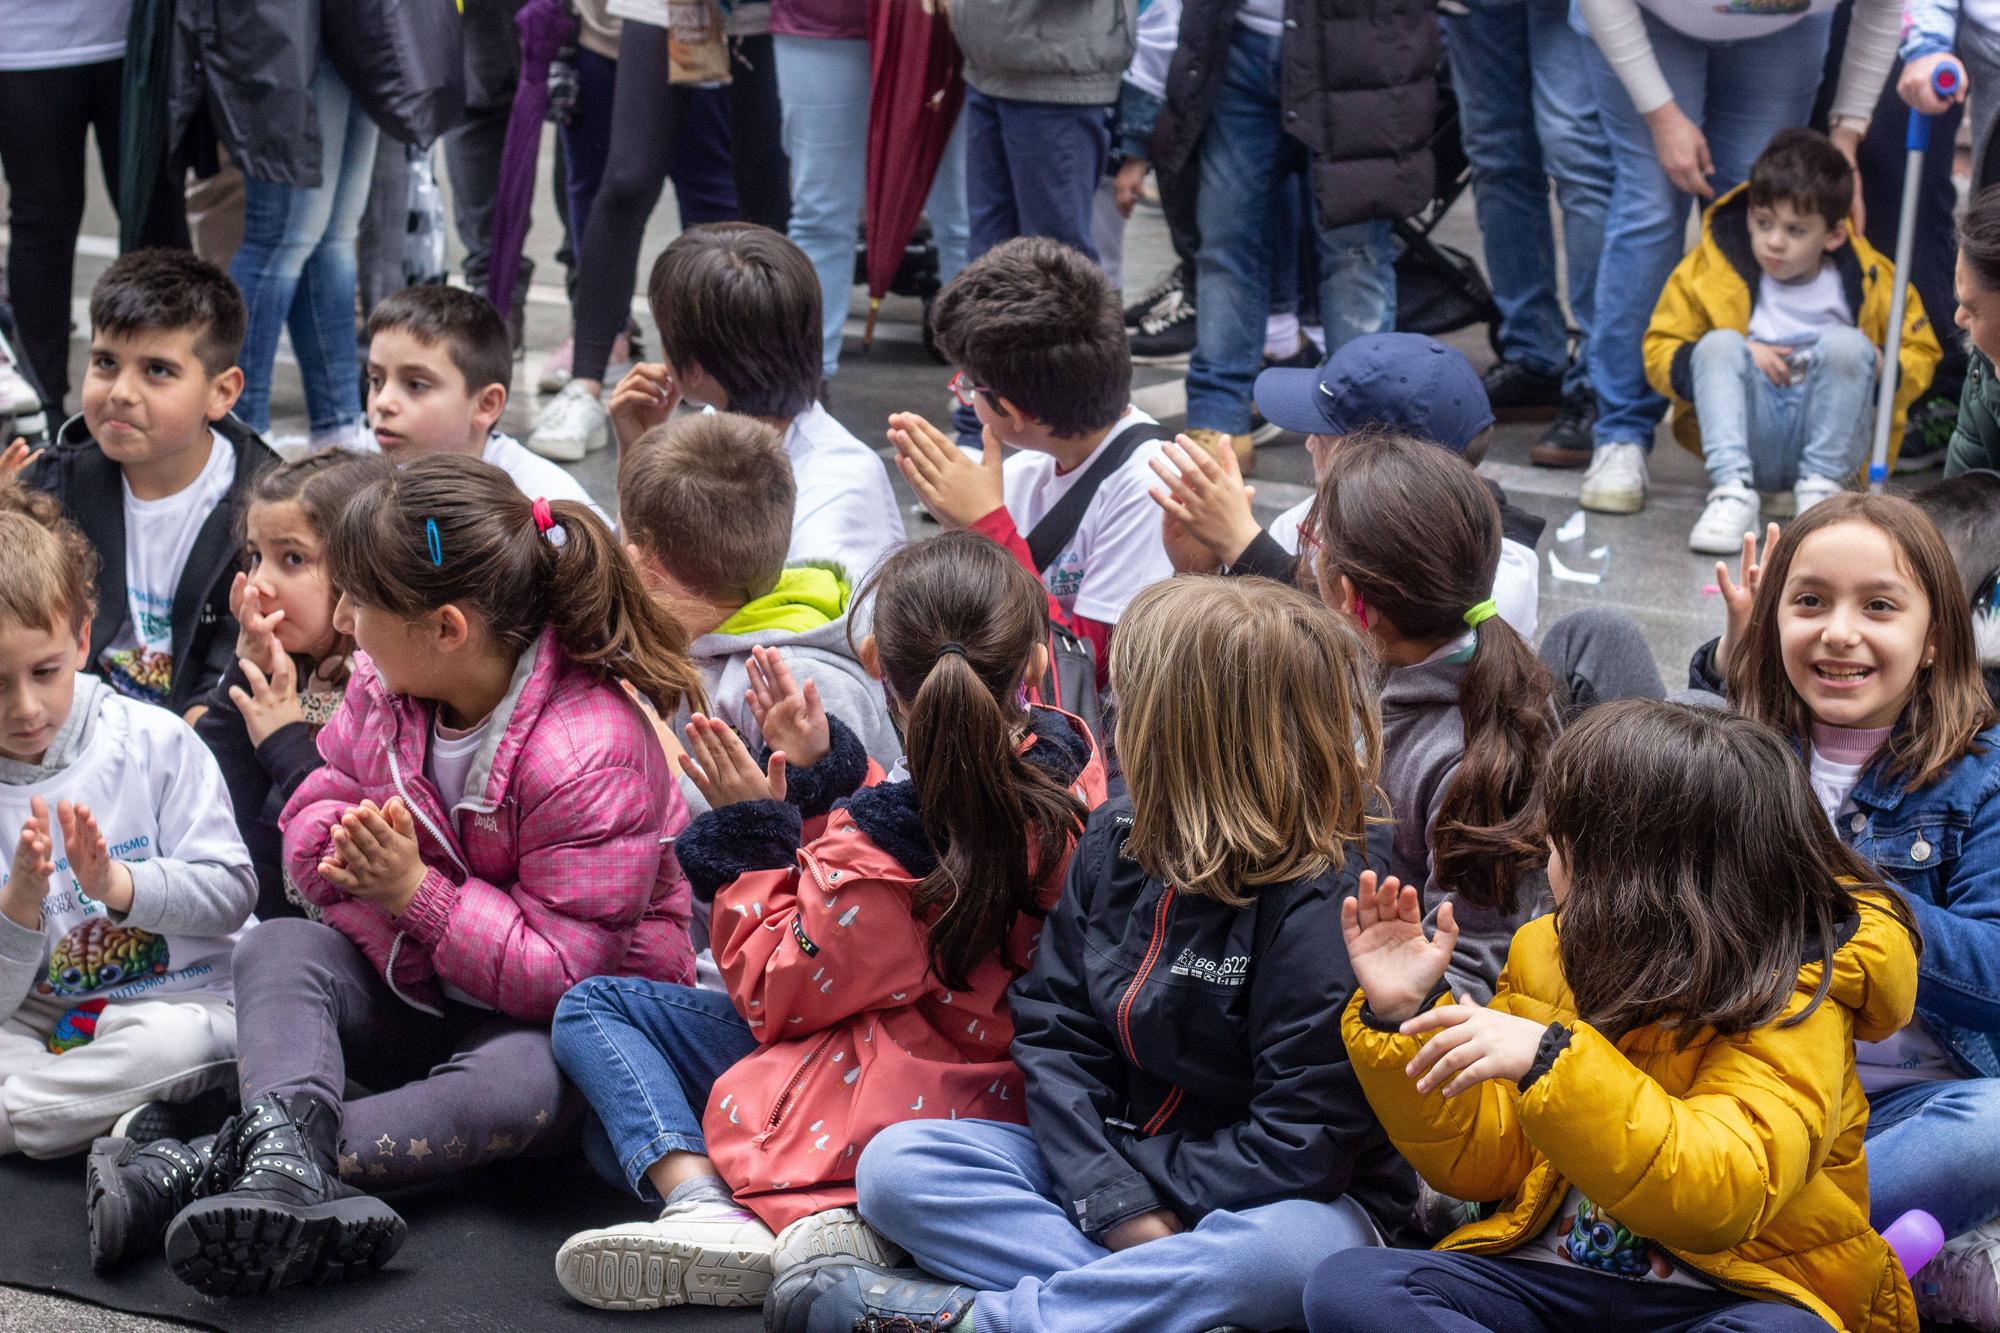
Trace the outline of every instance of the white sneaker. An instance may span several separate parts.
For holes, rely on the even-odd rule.
[[[1794,512],[1801,515],[1808,511],[1812,506],[1834,495],[1842,493],[1846,488],[1842,481],[1832,478],[1813,476],[1802,476],[1793,487]]]
[[[574,350],[574,335],[572,334],[550,353],[543,363],[538,380],[538,390],[545,394],[557,394],[571,379]]]
[[[883,1268],[901,1268],[909,1258],[907,1252],[867,1225],[854,1208],[844,1207],[817,1212],[791,1223],[778,1233],[772,1260],[773,1276],[781,1275],[789,1268],[812,1259],[839,1256],[853,1257]]]
[[[1582,482],[1580,504],[1584,509],[1597,512],[1626,514],[1639,512],[1644,506],[1647,487],[1647,452],[1640,444],[1618,443],[1597,446]]]
[[[552,461],[570,463],[582,461],[589,453],[605,447],[609,441],[609,416],[597,397],[580,383],[574,381],[563,386],[542,411],[537,425],[525,443],[531,451]]]
[[[1985,1224],[1950,1241],[1938,1255],[1911,1278],[1920,1314],[1940,1324],[1961,1324],[1990,1333],[2000,1332],[2000,1219]]]
[[[573,1298],[596,1309],[647,1310],[687,1304],[726,1307],[761,1306],[773,1277],[772,1259],[776,1238],[752,1213],[734,1204],[699,1200],[667,1207],[656,1220],[581,1232],[569,1238],[558,1251],[555,1264],[559,1283]]]
[[[1709,491],[1704,509],[1691,530],[1688,544],[1691,550],[1698,553],[1726,556],[1740,551],[1744,534],[1756,529],[1759,516],[1759,496],[1745,484],[1733,480],[1718,484]]]

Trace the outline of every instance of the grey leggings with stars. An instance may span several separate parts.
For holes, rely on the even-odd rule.
[[[340,1169],[344,1176],[365,1189],[419,1182],[532,1152],[537,1156],[576,1146],[582,1106],[553,1059],[547,1027],[520,1023],[488,1010],[448,1001],[436,1017],[400,1000],[357,948],[336,929],[308,920],[278,919],[261,923],[238,941],[233,962],[241,1091],[245,1103],[266,1093],[315,1095],[341,1111]]]

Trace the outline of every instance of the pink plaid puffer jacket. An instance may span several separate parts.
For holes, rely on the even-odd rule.
[[[593,974],[628,975],[684,984],[693,982],[689,890],[671,845],[689,816],[649,720],[623,688],[571,662],[546,630],[522,659],[467,781],[466,798],[449,813],[423,770],[434,710],[428,702],[388,692],[365,654],[358,654],[342,706],[317,739],[326,764],[299,786],[281,815],[287,873],[302,895],[357,944],[400,996],[420,1007],[436,1006],[443,983],[518,1020],[545,1023],[568,988]],[[395,919],[374,904],[350,898],[316,872],[340,815],[365,798],[381,805],[400,794],[414,815],[427,875],[414,901]]]

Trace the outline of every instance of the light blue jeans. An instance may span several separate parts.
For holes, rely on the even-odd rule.
[[[1443,24],[1465,151],[1472,167],[1475,205],[1493,297],[1501,315],[1498,336],[1502,356],[1551,375],[1567,372],[1566,391],[1587,388],[1587,341],[1594,321],[1596,280],[1613,180],[1609,151],[1585,65],[1586,39],[1568,25],[1568,0],[1469,0],[1466,13],[1444,15]],[[1582,353],[1572,363],[1567,322],[1558,293],[1547,184],[1552,180],[1563,221],[1563,253],[1571,312],[1583,336]]]
[[[1746,336],[1734,330],[1716,329],[1699,339],[1691,356],[1690,372],[1703,449],[1703,460],[1711,486],[1734,480],[1764,491],[1787,489],[1804,476],[1847,480],[1861,468],[1870,444],[1877,355],[1873,341],[1851,326],[1822,331],[1815,344],[1795,355],[1795,375],[1802,360],[1805,374],[1786,387],[1778,387],[1755,365]]]
[[[246,382],[235,412],[259,433],[269,429],[271,384],[279,335],[288,328],[300,368],[312,434],[319,436],[353,424],[361,415],[355,320],[358,228],[371,186],[378,130],[327,61],[322,60],[311,86],[321,138],[321,185],[308,189],[245,177],[244,239],[229,267],[247,305],[247,329],[240,359]]]
[[[2000,1079],[1975,1078],[1914,1084],[1872,1096],[1866,1142],[1872,1225],[1883,1229],[1908,1210],[1919,1207],[1936,1217],[1947,1237],[1959,1235],[2000,1216],[2000,1155],[1992,1147],[2000,1138]]]
[[[1273,306],[1273,251],[1279,229],[1272,206],[1283,153],[1298,145],[1283,132],[1279,88],[1279,38],[1236,25],[1224,75],[1198,149],[1200,180],[1197,218],[1202,243],[1196,256],[1197,340],[1187,375],[1188,426],[1240,434],[1249,431],[1253,383],[1262,366],[1266,319]],[[1393,236],[1388,221],[1373,221],[1335,228],[1319,227],[1320,311],[1328,354],[1356,336],[1392,329],[1396,305]]]
[[[855,253],[865,196],[870,60],[867,41],[774,35],[773,42],[782,110],[782,142],[789,158],[792,204],[788,235],[811,260],[820,280],[823,304],[823,373],[830,378],[836,373],[854,283]],[[961,114],[931,188],[926,207],[938,253],[941,280],[948,282],[966,264],[969,239],[965,169],[965,116]]]
[[[1590,379],[1600,407],[1594,433],[1596,444],[1637,443],[1649,449],[1667,404],[1646,382],[1640,346],[1664,284],[1686,249],[1685,230],[1692,197],[1674,187],[1659,164],[1650,130],[1606,60],[1586,34],[1584,44],[1593,97],[1609,142],[1615,185],[1606,221],[1588,354]],[[1643,20],[1657,60],[1680,109],[1704,131],[1716,170],[1709,182],[1718,195],[1747,179],[1752,162],[1779,129],[1806,124],[1819,85],[1832,14],[1810,15],[1761,38],[1708,44],[1683,35],[1646,13]],[[1571,25],[1584,34],[1582,17],[1573,14]]]
[[[1088,1329],[1211,1329],[1233,1324],[1259,1330],[1303,1327],[1305,1283],[1319,1263],[1339,1249],[1381,1244],[1374,1226],[1360,1206],[1346,1197],[1329,1204],[1297,1200],[1208,1215],[1186,1232],[1113,1253],[1080,1233],[1056,1199],[1058,1188],[1030,1130],[1026,1126],[975,1120],[921,1120],[891,1125],[869,1143],[856,1166],[860,1211],[869,1224],[911,1252],[911,1262],[932,1274],[979,1289],[974,1321],[980,1333],[1034,1333]]]

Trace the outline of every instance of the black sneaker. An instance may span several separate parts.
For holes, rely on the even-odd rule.
[[[1191,287],[1177,286],[1170,290],[1143,315],[1135,330],[1128,330],[1131,359],[1134,365],[1169,366],[1186,366],[1196,343],[1197,331],[1194,295]]]
[[[1496,419],[1503,421],[1552,418],[1563,405],[1563,375],[1544,373],[1517,361],[1503,360],[1496,363],[1483,374],[1482,381]]]
[[[187,1141],[206,1134],[213,1134],[238,1107],[234,1087],[215,1088],[184,1102],[157,1101],[144,1103],[123,1115],[114,1123],[107,1138],[128,1140],[141,1145],[164,1139]]]
[[[962,1323],[971,1310],[976,1293],[962,1284],[944,1282],[916,1269],[887,1269],[843,1255],[814,1260],[787,1270],[771,1285],[764,1304],[766,1333],[944,1333]]]
[[[1598,415],[1595,393],[1586,385],[1566,397],[1558,414],[1548,429],[1529,451],[1530,462],[1536,466],[1551,468],[1580,469],[1589,466],[1593,451],[1593,427]]]
[[[302,1282],[323,1286],[376,1271],[396,1253],[408,1235],[406,1225],[393,1208],[343,1183],[336,1168],[340,1127],[335,1109],[307,1093],[284,1098],[268,1094],[247,1105],[216,1150],[242,1165],[231,1187],[186,1205],[166,1230],[166,1260],[178,1278],[210,1296],[261,1294]]]
[[[1177,263],[1165,271],[1135,299],[1124,307],[1123,322],[1129,334],[1136,332],[1144,319],[1172,293],[1183,290],[1186,286],[1184,268]]]
[[[157,1251],[173,1218],[192,1201],[227,1186],[234,1174],[226,1164],[218,1164],[215,1151],[217,1136],[207,1135],[187,1143],[164,1138],[143,1145],[127,1138],[104,1137],[94,1141],[86,1165],[86,1204],[92,1269],[106,1273],[126,1260]]]
[[[1898,475],[1920,472],[1942,465],[1957,423],[1958,405],[1956,401],[1943,395],[1927,393],[1910,407],[1901,447],[1892,471]]]
[[[1301,335],[1299,350],[1284,358],[1274,358],[1266,354],[1262,369],[1283,368],[1317,369],[1324,358],[1312,340]],[[1284,433],[1284,429],[1267,421],[1252,400],[1250,435],[1254,446],[1268,443]]]

